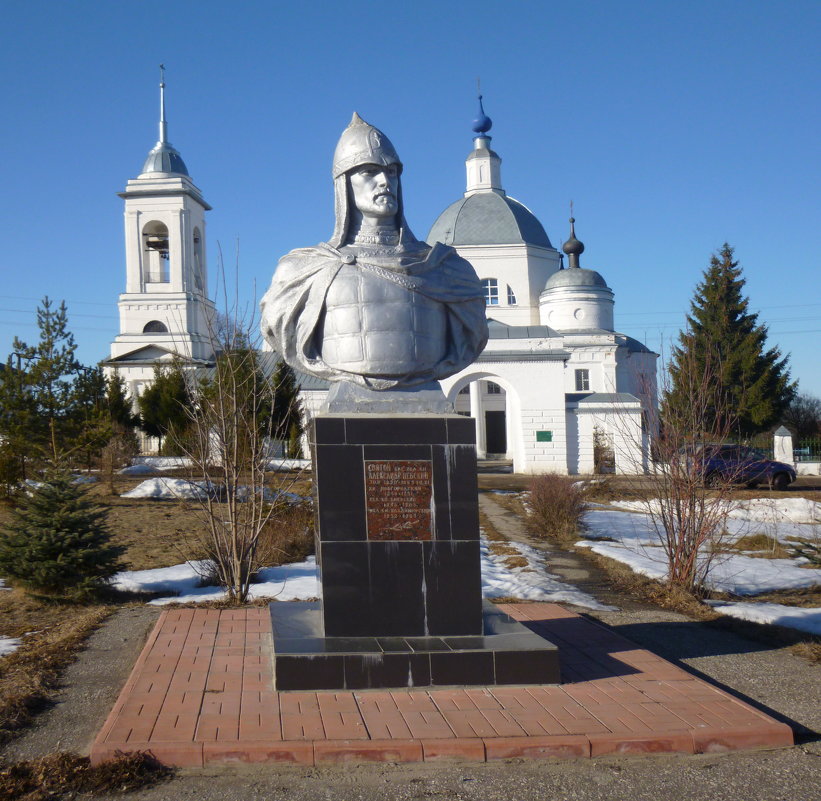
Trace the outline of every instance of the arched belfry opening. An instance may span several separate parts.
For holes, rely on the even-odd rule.
[[[142,231],[143,257],[143,283],[168,283],[170,279],[170,271],[169,267],[170,257],[169,232],[168,228],[164,223],[157,221],[147,222]]]
[[[143,333],[168,333],[168,329],[166,325],[162,322],[157,320],[150,320],[143,328]]]

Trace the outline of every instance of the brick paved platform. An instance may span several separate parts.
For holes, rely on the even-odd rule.
[[[164,611],[90,752],[93,763],[101,762],[120,751],[148,750],[166,764],[182,766],[243,762],[310,764],[371,761],[491,760],[515,757],[546,758],[594,757],[602,754],[695,753],[792,745],[792,729],[592,621],[550,603],[506,604],[501,608],[560,646],[563,681],[562,685],[311,692],[275,692],[272,688],[272,643],[268,610],[260,607],[231,610],[180,609]]]

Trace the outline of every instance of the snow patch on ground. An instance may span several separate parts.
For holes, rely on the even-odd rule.
[[[158,473],[157,469],[147,464],[132,464],[118,471],[118,474],[129,476],[152,475]]]
[[[742,596],[750,596],[781,589],[799,589],[821,584],[821,569],[808,569],[800,567],[799,559],[764,559],[742,555],[721,555],[714,560],[706,584],[710,589]],[[599,554],[626,564],[635,572],[650,578],[662,580],[667,576],[666,556],[662,547],[643,544],[637,547],[635,543],[582,541],[577,544]]]
[[[169,593],[169,597],[162,597],[148,602],[153,605],[164,605],[172,603],[180,603],[216,601],[224,599],[227,593],[219,586],[201,586],[202,574],[206,572],[207,562],[188,562],[183,564],[165,568],[139,571],[129,571],[117,574],[112,583],[117,589],[134,592]],[[309,557],[304,562],[262,569],[259,573],[259,582],[251,585],[250,598],[275,598],[279,600],[303,600],[317,597],[319,593],[316,570],[315,557]]]
[[[708,601],[710,605],[723,614],[744,620],[765,624],[775,624],[804,631],[817,636],[821,636],[821,609],[811,608],[793,607],[774,603],[763,603]]]
[[[177,469],[191,467],[191,460],[186,457],[143,456],[137,457],[133,460],[133,465],[145,465],[153,468],[159,471]]]
[[[188,457],[143,456],[134,458],[131,468],[125,468],[125,470],[141,466],[152,468],[152,472],[161,472],[169,470],[189,468],[193,465]],[[311,465],[310,460],[302,459],[292,459],[280,457],[272,457],[266,461],[265,469],[272,471],[294,471],[308,469]],[[124,473],[134,475],[140,473]]]
[[[0,636],[0,657],[13,653],[21,644],[21,640],[17,638],[13,638]]]
[[[667,577],[667,562],[661,539],[644,503],[633,501],[615,501],[610,509],[591,504],[583,519],[586,536],[578,545],[628,565],[635,573],[662,580]],[[808,561],[802,557],[783,559],[760,558],[743,553],[719,553],[714,557],[706,583],[713,590],[739,596],[751,596],[778,590],[796,590],[821,584],[821,569],[807,567]],[[774,499],[762,498],[730,502],[730,515],[726,523],[726,542],[732,542],[746,535],[765,534],[787,544],[792,537],[814,540],[819,537],[818,517],[821,504],[801,498]],[[808,630],[821,615],[821,609],[800,610],[775,604],[722,603],[717,609],[726,614],[757,616],[758,622],[777,622],[764,619],[769,615],[779,614],[778,624]]]
[[[312,461],[304,459],[277,458],[270,458],[266,463],[265,469],[271,471],[296,471],[310,469]]]
[[[165,478],[153,478],[142,482],[135,488],[121,495],[122,498],[137,499],[143,498],[164,500],[171,499],[201,499],[207,496],[207,485],[203,482],[193,482],[185,479]]]
[[[185,479],[158,477],[141,482],[138,486],[120,496],[124,498],[135,499],[169,500],[174,499],[204,499],[209,493],[218,498],[222,488],[208,482],[195,482]],[[301,496],[294,493],[282,491],[274,491],[269,488],[265,487],[260,490],[264,501],[272,503],[279,499],[283,500],[290,504],[296,504],[306,500]],[[237,488],[237,500],[245,501],[251,496],[251,490],[244,485]]]
[[[555,578],[548,573],[540,552],[524,544],[510,543],[528,562],[528,568],[509,568],[504,563],[504,557],[492,555],[489,551],[487,542],[483,539],[481,549],[482,590],[485,597],[513,597],[529,600],[563,602],[598,610],[609,610],[613,608],[599,603],[589,595]],[[207,562],[188,562],[183,564],[165,568],[118,573],[113,580],[113,586],[120,590],[134,592],[167,593],[167,595],[149,602],[154,605],[222,600],[226,593],[217,586],[202,586],[202,575],[207,572]],[[315,557],[310,557],[303,562],[260,570],[258,583],[251,585],[250,598],[275,598],[282,601],[311,599],[321,595],[321,588],[318,581]]]
[[[756,499],[727,501],[729,518],[756,522],[798,524],[808,524],[821,523],[821,503],[804,498],[754,498]],[[652,499],[648,501],[623,500],[612,501],[611,506],[628,511],[646,513],[649,509],[656,513],[660,510],[659,499]]]
[[[535,601],[564,602],[591,609],[603,611],[611,611],[615,608],[602,604],[591,596],[549,574],[541,553],[537,550],[525,544],[510,542],[504,544],[514,548],[528,561],[527,567],[510,568],[505,563],[506,556],[493,554],[490,550],[490,543],[483,537],[481,543],[481,561],[482,593],[484,597],[512,597]]]

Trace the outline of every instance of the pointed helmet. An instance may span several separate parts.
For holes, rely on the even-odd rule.
[[[401,175],[402,164],[393,145],[386,135],[378,129],[364,121],[355,111],[350,122],[343,132],[335,149],[332,170],[335,188],[335,229],[328,243],[334,247],[340,247],[346,240],[350,218],[350,202],[347,173],[357,167],[367,164],[385,166],[396,165]],[[400,234],[400,242],[406,246],[417,243],[404,218],[404,210],[400,180],[397,198],[398,202],[397,223]]]
[[[335,179],[354,168],[366,164],[373,164],[382,166],[397,165],[401,172],[402,164],[393,145],[385,134],[378,129],[364,121],[355,111],[350,122],[343,132],[335,149],[333,163],[333,175]]]

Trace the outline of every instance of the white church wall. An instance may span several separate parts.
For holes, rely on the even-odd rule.
[[[656,375],[658,355],[654,353],[648,352],[629,352],[625,349],[620,349],[618,356],[617,373],[617,379],[618,391],[629,393],[641,399],[646,408],[655,408],[657,401],[657,380]]]
[[[568,411],[568,416],[575,416],[578,428],[576,472],[580,474],[593,474],[596,470],[595,458],[596,440],[612,450],[615,474],[634,475],[645,473],[647,467],[646,440],[643,433],[640,403],[636,400],[586,406],[583,401],[577,408]]]
[[[457,252],[471,263],[481,280],[495,278],[498,282],[499,304],[488,306],[487,315],[510,326],[521,326],[540,325],[538,299],[548,277],[559,268],[559,257],[556,251],[525,244],[504,244],[506,245],[456,246]],[[516,301],[515,306],[508,303],[508,286],[513,291]]]

